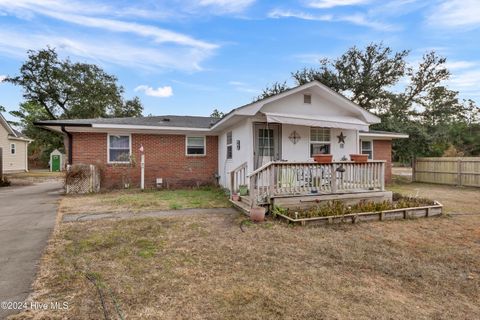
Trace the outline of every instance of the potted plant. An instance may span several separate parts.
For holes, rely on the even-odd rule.
[[[250,219],[255,222],[262,222],[265,220],[265,216],[266,210],[264,207],[252,207],[250,210]]]
[[[248,195],[248,186],[246,185],[240,185],[239,188],[239,192],[240,196],[244,196]]]
[[[235,201],[240,201],[240,196],[237,192],[233,192],[235,193],[232,193],[232,200]]]
[[[332,163],[333,157],[333,155],[329,154],[315,154],[314,156],[313,154],[314,161],[318,163]]]
[[[364,163],[368,162],[368,155],[364,154],[350,154],[351,161],[357,162]]]

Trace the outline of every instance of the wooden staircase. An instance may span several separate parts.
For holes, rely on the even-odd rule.
[[[247,215],[250,215],[251,201],[250,197],[248,196],[241,196],[240,201],[234,201],[230,199],[230,203],[236,208]]]

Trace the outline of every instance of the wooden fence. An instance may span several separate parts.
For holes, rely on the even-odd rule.
[[[414,161],[413,170],[413,181],[463,186],[480,187],[480,157],[432,157],[430,158],[418,158]]]

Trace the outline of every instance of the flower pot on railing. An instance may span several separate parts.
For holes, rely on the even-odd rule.
[[[250,209],[250,219],[255,222],[260,222],[264,221],[266,209],[263,207],[254,207]]]
[[[350,154],[351,161],[356,162],[364,163],[368,162],[368,155],[360,154]]]
[[[315,154],[314,156],[313,154],[314,161],[318,163],[332,163],[333,157],[333,155],[329,154]]]

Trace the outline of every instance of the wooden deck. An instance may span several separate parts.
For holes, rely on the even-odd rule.
[[[249,196],[244,198],[244,203],[251,207],[259,205],[271,205],[275,203],[282,203],[286,205],[303,203],[311,201],[321,201],[330,199],[356,199],[360,198],[385,199],[391,197],[391,193],[385,193],[384,182],[385,161],[370,161],[365,163],[347,162],[338,162],[323,164],[312,162],[292,162],[279,161],[268,163],[249,174],[246,162],[231,173],[231,182],[232,190],[237,191],[241,185],[247,185],[249,190]]]

